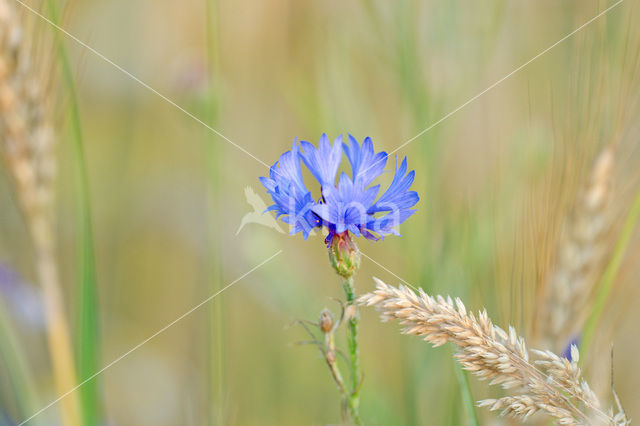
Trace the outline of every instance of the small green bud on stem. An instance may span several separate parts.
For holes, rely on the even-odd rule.
[[[332,266],[339,275],[347,279],[353,276],[359,267],[360,266],[361,258],[358,248],[349,235],[348,231],[342,232],[344,233],[334,235],[332,240],[328,247],[329,258]]]

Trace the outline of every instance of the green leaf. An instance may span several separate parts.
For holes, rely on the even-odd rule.
[[[76,231],[77,239],[76,247],[77,257],[77,287],[78,301],[76,310],[77,322],[77,371],[80,383],[99,370],[99,328],[97,282],[96,278],[93,236],[87,168],[85,158],[83,133],[75,84],[70,62],[64,43],[56,29],[54,33],[57,50],[57,57],[60,64],[63,80],[69,96],[69,110],[71,125],[71,138],[73,142],[73,159],[76,200],[75,210],[77,227]],[[96,379],[92,379],[78,389],[82,410],[83,424],[90,425],[100,424],[100,407],[98,392],[98,383]],[[54,1],[48,1],[52,22],[57,25],[59,21],[57,9]]]

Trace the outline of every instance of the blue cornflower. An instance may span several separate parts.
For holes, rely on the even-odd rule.
[[[569,342],[563,351],[561,355],[563,357],[570,361],[573,361],[573,347],[578,347],[580,343],[580,337],[578,336],[574,336]]]
[[[373,181],[384,172],[388,157],[385,152],[375,153],[371,139],[367,136],[361,146],[355,138],[349,135],[349,144],[343,143],[341,135],[331,144],[327,136],[322,134],[317,148],[310,142],[294,140],[291,150],[284,153],[270,169],[269,177],[260,177],[261,181],[275,203],[266,210],[276,212],[277,216],[290,226],[290,235],[301,231],[305,239],[314,228],[326,227],[329,232],[326,241],[329,245],[335,236],[347,237],[349,232],[375,241],[389,234],[398,234],[395,228],[415,212],[412,208],[419,200],[418,193],[409,190],[414,178],[414,171],[407,172],[406,157],[398,167],[397,160],[393,180],[389,187],[378,199],[380,185],[370,186]],[[321,196],[316,202],[302,179],[301,161],[320,184]],[[351,176],[341,173],[336,182],[336,176],[344,151],[351,167]]]

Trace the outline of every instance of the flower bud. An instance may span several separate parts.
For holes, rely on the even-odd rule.
[[[323,309],[320,315],[319,322],[319,326],[322,331],[322,332],[326,334],[331,332],[333,328],[334,322],[333,316],[329,310],[325,308],[326,309]]]
[[[334,235],[328,247],[329,258],[332,266],[339,275],[345,278],[350,278],[360,266],[360,253],[355,243],[354,243],[349,235],[348,230],[342,233]]]

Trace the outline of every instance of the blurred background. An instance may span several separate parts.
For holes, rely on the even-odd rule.
[[[256,196],[271,204],[258,180],[279,157],[296,137],[315,144],[322,133],[372,137],[376,149],[392,151],[425,129],[429,130],[395,153],[416,171],[417,213],[400,227],[401,237],[359,242],[361,250],[392,273],[365,258],[355,281],[358,294],[373,290],[373,275],[396,285],[402,279],[429,292],[460,296],[471,310],[485,307],[498,326],[514,325],[525,338],[533,334],[537,304],[556,255],[561,228],[602,147],[615,143],[612,227],[603,244],[614,248],[640,183],[638,100],[640,96],[638,2],[625,1],[432,128],[431,126],[614,3],[588,0],[489,1],[256,1],[86,0],[57,6],[65,29],[254,155],[259,162],[71,39],[64,38],[76,90],[83,137],[93,239],[97,326],[92,342],[101,368],[280,250],[281,254],[90,381],[98,395],[98,422],[110,425],[287,425],[340,423],[339,397],[317,349],[294,344],[307,338],[294,319],[316,320],[324,307],[339,312],[340,280],[330,267],[321,237],[290,236],[254,222],[240,228],[243,216],[253,211]],[[418,339],[400,335],[398,324],[382,324],[373,310],[362,309],[360,355],[365,378],[360,411],[365,424],[459,425],[467,422],[450,346],[434,349]],[[29,391],[36,411],[57,397],[46,342],[41,292],[37,283],[31,243],[5,171],[0,176],[0,288],[3,328],[11,331],[1,344],[19,353],[29,377]],[[609,407],[610,345],[615,345],[613,364],[617,390],[630,418],[640,417],[637,359],[640,306],[637,231],[622,256],[584,371]],[[61,83],[56,114],[58,169],[56,207],[59,267],[65,307],[76,346],[81,315],[77,268],[84,249],[78,242],[78,174],[75,166],[69,91]],[[10,370],[14,368],[5,358],[0,359],[0,409],[7,425],[23,421],[19,394],[12,388]],[[28,424],[60,425],[58,403]],[[470,377],[474,400],[501,394]],[[502,420],[479,408],[480,424],[499,424]],[[33,20],[33,28],[43,33],[54,31],[43,20]]]

